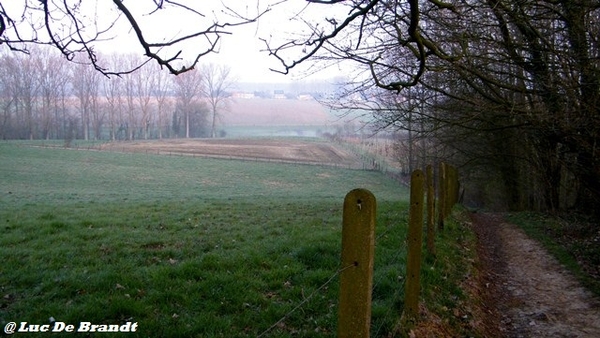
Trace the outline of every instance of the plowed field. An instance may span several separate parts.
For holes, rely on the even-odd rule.
[[[357,156],[337,145],[328,142],[287,139],[177,139],[175,140],[162,140],[123,142],[115,142],[102,145],[101,150],[125,152],[143,152],[156,154],[197,156],[223,158],[305,163],[312,164],[332,165],[352,168],[361,166],[361,162]]]

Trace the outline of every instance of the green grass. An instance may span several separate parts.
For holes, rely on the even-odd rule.
[[[594,221],[581,216],[573,215],[568,215],[562,218],[533,212],[510,213],[508,219],[522,228],[528,235],[541,243],[558,261],[575,275],[583,285],[596,295],[600,297],[600,247],[598,243],[600,236],[597,225]]]
[[[84,149],[88,149],[96,148],[99,146],[110,141],[105,140],[93,140],[73,139],[68,145],[65,140],[61,139],[50,139],[46,140],[2,140],[4,146],[9,145],[13,146],[32,147],[44,147],[63,148]]]
[[[426,245],[426,233],[423,234],[422,256],[420,278],[421,289],[420,293],[418,318],[403,317],[400,321],[396,323],[396,327],[388,337],[486,337],[485,327],[481,325],[481,321],[488,313],[480,313],[484,309],[480,292],[480,278],[478,268],[477,245],[477,238],[470,225],[468,212],[462,206],[455,206],[450,217],[445,220],[445,228],[439,232],[436,225],[435,244],[435,255],[428,251]],[[397,291],[395,283],[390,283],[387,295]],[[399,277],[403,289],[405,280],[403,272]],[[404,269],[406,252],[402,251],[402,264]],[[396,308],[402,309],[403,304],[399,303]],[[400,301],[405,297],[401,291]],[[385,282],[391,282],[392,278],[388,278]]]
[[[377,241],[373,301],[373,336],[386,336],[393,331],[402,310],[405,251],[407,199],[407,190],[379,173],[310,166],[60,149],[31,148],[13,143],[0,143],[0,296],[0,325],[10,321],[47,324],[49,316],[72,325],[86,320],[98,324],[119,324],[129,321],[139,322],[138,332],[129,336],[254,337],[264,332],[264,337],[313,337],[336,336],[338,279],[342,205],[345,194],[355,187],[370,189],[378,199]],[[284,317],[281,323],[267,330]]]

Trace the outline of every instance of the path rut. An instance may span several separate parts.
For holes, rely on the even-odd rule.
[[[474,213],[472,217],[473,227],[477,235],[479,243],[478,250],[482,265],[484,289],[487,290],[484,301],[489,309],[488,325],[497,337],[600,337],[600,301],[584,288],[579,283],[570,273],[537,242],[531,239],[518,227],[505,221],[500,213]]]

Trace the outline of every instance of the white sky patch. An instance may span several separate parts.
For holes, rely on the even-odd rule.
[[[279,60],[265,52],[266,44],[260,39],[265,39],[273,46],[277,46],[291,38],[309,33],[303,20],[310,18],[311,22],[325,22],[325,18],[337,17],[341,22],[341,16],[348,14],[336,6],[313,4],[308,5],[305,0],[206,1],[188,1],[182,0],[178,2],[196,11],[196,13],[187,9],[171,5],[156,11],[155,1],[123,1],[138,23],[148,43],[161,43],[206,29],[215,22],[224,23],[237,23],[243,20],[239,17],[253,18],[270,8],[256,23],[223,28],[232,34],[222,34],[215,53],[208,54],[200,59],[200,64],[213,63],[229,65],[239,82],[289,82],[304,78],[311,63],[303,64],[286,76],[268,69],[284,70]],[[111,0],[82,1],[79,17],[88,24],[80,30],[84,36],[92,36],[97,31],[104,30],[114,23],[114,27],[100,37],[105,41],[93,42],[94,49],[102,54],[119,53],[132,53],[143,56],[144,51],[125,16],[119,12]],[[176,56],[181,51],[178,57],[184,62],[191,62],[197,54],[206,51],[216,37],[210,36],[201,37],[160,50],[159,55],[166,59]],[[34,14],[25,20],[33,22],[39,36],[48,39],[43,20],[43,11],[27,11]],[[24,1],[8,1],[3,4],[8,13],[15,19],[20,18],[23,12]],[[62,29],[74,31],[72,26],[60,27],[66,21],[63,13],[53,12],[53,30],[58,34]],[[325,79],[340,76],[341,68],[334,68],[311,75],[310,79]],[[25,24],[20,24],[20,32],[30,36],[32,30]],[[63,1],[49,0],[50,5],[62,6]],[[287,62],[302,55],[286,54]],[[39,6],[35,0],[29,0],[30,6]],[[100,60],[102,64],[110,60]],[[79,1],[66,1],[70,4]]]

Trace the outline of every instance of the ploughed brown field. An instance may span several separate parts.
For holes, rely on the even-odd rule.
[[[148,140],[128,142],[115,142],[101,145],[102,150],[125,152],[141,152],[166,155],[180,155],[257,160],[332,165],[346,167],[358,167],[362,164],[357,156],[338,145],[322,141],[317,141],[286,139],[170,139],[166,140]]]

